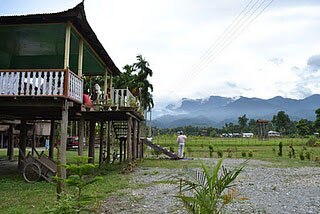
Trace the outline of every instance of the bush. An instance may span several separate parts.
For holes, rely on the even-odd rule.
[[[180,179],[180,192],[177,197],[181,199],[186,208],[192,213],[222,213],[224,206],[231,202],[231,201],[237,197],[236,190],[229,187],[235,186],[231,184],[237,177],[243,169],[244,165],[238,167],[232,170],[228,170],[222,166],[222,158],[213,169],[210,173],[209,169],[201,162],[203,172],[198,171],[186,174],[186,179]],[[183,192],[187,192],[187,195],[183,194]],[[222,171],[220,174],[219,172],[222,167]],[[190,195],[190,190],[192,194]]]
[[[217,150],[217,152],[218,158],[222,158],[223,156],[223,151],[221,150]]]
[[[278,156],[282,157],[282,149],[283,145],[281,141],[279,144],[279,149]]]
[[[305,158],[303,151],[301,151],[300,156],[299,154],[300,160],[304,160]]]
[[[228,151],[228,158],[232,158],[232,151],[230,151],[232,150]]]
[[[213,146],[211,145],[209,145],[209,157],[212,158],[213,156]]]
[[[306,154],[306,159],[310,161],[311,159],[311,155],[309,151],[307,151]]]
[[[306,144],[308,146],[316,146],[317,144],[317,138],[315,136],[311,136],[311,138],[310,136]]]
[[[241,153],[242,157],[246,157],[247,156],[245,151],[242,151]]]
[[[253,157],[253,153],[252,150],[249,150],[248,155],[249,157]]]

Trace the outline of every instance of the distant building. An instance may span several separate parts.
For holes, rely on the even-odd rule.
[[[242,136],[244,138],[253,138],[254,134],[252,133],[243,133]]]
[[[281,136],[280,132],[274,131],[268,131],[268,137],[280,137]]]

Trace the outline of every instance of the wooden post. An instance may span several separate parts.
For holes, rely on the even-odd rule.
[[[56,129],[55,124],[55,120],[51,120],[50,134],[49,141],[50,145],[49,143],[49,158],[53,159],[54,155],[54,150],[56,141],[55,140],[55,134],[56,132],[55,127]]]
[[[1,139],[0,148],[4,148],[3,147],[4,141],[3,143],[4,140],[3,133],[1,133]]]
[[[132,162],[132,137],[131,133],[132,127],[132,117],[129,117],[127,123],[128,123],[127,136],[127,160],[130,165]]]
[[[10,125],[9,128],[8,137],[8,141],[7,152],[8,160],[11,160],[9,161],[13,160],[14,148],[14,144],[13,129],[13,125]]]
[[[89,143],[88,156],[89,158],[88,163],[94,163],[94,156],[95,150],[94,152],[95,142],[95,123],[97,123],[93,120],[91,120],[90,123],[90,130]]]
[[[63,103],[62,106],[62,117],[60,129],[61,129],[61,135],[60,144],[57,145],[57,177],[60,178],[65,179],[66,177],[66,169],[67,168],[63,167],[66,163],[66,151],[67,135],[68,117],[68,113],[69,105],[66,99]],[[63,186],[63,184],[61,181],[57,181],[57,193],[59,199]]]
[[[70,41],[71,27],[69,23],[66,26],[65,42],[65,46],[64,63],[64,69],[70,68],[69,67],[69,63],[70,47]],[[65,84],[67,84],[66,82]]]
[[[84,143],[83,141],[85,136],[85,132],[84,128],[85,124],[84,118],[81,116],[79,121],[78,124],[79,139],[78,154],[79,156],[83,156],[83,151]]]
[[[110,149],[111,151],[111,122],[107,122],[108,126],[106,127],[108,127],[107,132],[107,146],[106,144],[107,148],[106,149],[107,155],[106,157],[107,163],[110,163],[111,159],[110,155],[111,153]]]
[[[105,147],[104,142],[104,122],[101,122],[100,125],[100,134],[99,139],[100,137],[99,141],[100,139],[99,155],[99,166],[100,164],[100,167],[103,162],[104,157],[103,155],[104,145]]]
[[[137,156],[140,160],[142,157],[142,150],[141,148],[143,145],[140,139],[141,138],[140,134],[141,136],[140,127],[140,122],[137,122]]]
[[[123,156],[123,143],[124,141],[121,137],[119,140],[119,146],[120,160],[120,164],[122,162]]]
[[[104,93],[105,97],[104,98],[106,101],[107,103],[108,97],[108,90],[107,92],[108,86],[108,70],[109,69],[105,68],[105,77],[104,82],[105,80],[104,89]]]
[[[83,72],[82,65],[83,67],[83,43],[84,45],[83,40],[84,39],[80,38],[79,43],[78,61],[78,77],[82,78]]]
[[[24,119],[22,119],[20,125],[19,148],[18,168],[19,170],[23,169],[23,160],[25,156],[26,152],[27,136],[27,127],[26,120]]]
[[[124,138],[123,141],[123,146],[122,144],[123,148],[123,154],[124,152],[123,156],[123,159],[124,161],[127,160],[127,138]]]
[[[132,145],[132,149],[133,159],[136,159],[137,157],[137,121],[135,118],[133,121],[133,132]]]

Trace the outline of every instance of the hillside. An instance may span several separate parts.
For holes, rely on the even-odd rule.
[[[153,125],[162,128],[166,128],[189,125],[198,126],[208,126],[221,127],[227,122],[237,122],[237,118],[245,114],[251,119],[272,119],[273,115],[282,110],[288,114],[292,120],[297,120],[303,118],[310,120],[315,120],[315,110],[320,108],[320,94],[315,94],[304,99],[298,99],[284,98],[279,96],[269,99],[267,99],[240,97],[236,99],[227,97],[215,96],[211,96],[206,99],[193,99],[183,98],[180,106],[169,105],[165,108],[170,109],[170,113],[158,117],[153,121]]]

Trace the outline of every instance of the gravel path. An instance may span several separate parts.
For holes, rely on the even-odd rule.
[[[273,168],[271,163],[262,161],[250,160],[247,164],[243,171],[238,177],[236,181],[240,196],[243,200],[238,200],[231,204],[227,208],[226,213],[304,213],[320,213],[320,167],[282,168]],[[117,214],[136,213],[178,213],[187,213],[179,199],[175,198],[178,192],[178,185],[167,182],[174,176],[183,176],[186,170],[182,169],[150,168],[138,168],[132,174],[131,184],[132,188],[116,192],[104,202],[101,213]],[[236,166],[244,160],[225,159],[223,165],[228,168]],[[216,163],[217,159],[204,159],[204,163]]]

